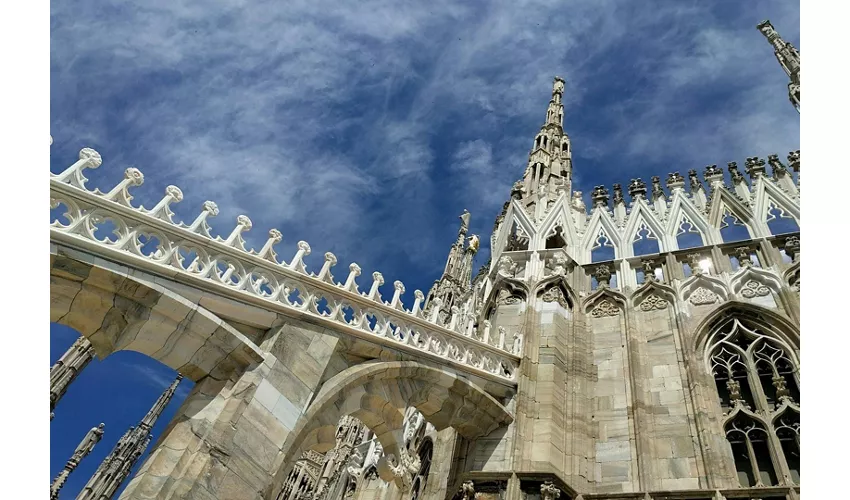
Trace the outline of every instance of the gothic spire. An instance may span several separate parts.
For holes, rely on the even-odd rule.
[[[430,310],[435,298],[439,298],[441,313],[440,317],[444,319],[450,314],[451,308],[470,288],[471,282],[472,261],[479,248],[480,242],[478,235],[467,236],[469,228],[470,213],[465,208],[460,217],[461,223],[456,240],[450,249],[444,271],[440,278],[436,280],[428,294],[425,305],[426,310]]]
[[[547,110],[547,115],[545,125],[556,125],[559,127],[563,127],[563,113],[564,111],[562,101],[565,81],[560,77],[556,76],[553,83],[552,97]]]
[[[134,465],[147,448],[152,438],[150,431],[156,421],[173,396],[179,383],[183,378],[182,374],[178,374],[177,378],[163,393],[141,421],[138,426],[130,428],[121,438],[110,453],[103,461],[78,496],[76,500],[110,500],[123,482],[129,475]]]
[[[774,48],[774,54],[783,69],[789,77],[790,81],[788,85],[789,99],[799,113],[800,105],[800,55],[798,50],[789,42],[784,41],[775,30],[769,20],[766,20],[757,25],[757,29],[766,37],[768,41]]]

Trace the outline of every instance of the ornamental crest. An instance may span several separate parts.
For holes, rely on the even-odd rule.
[[[541,296],[541,298],[544,302],[549,303],[556,302],[565,308],[569,307],[568,303],[562,291],[559,286],[555,285],[547,289]]]
[[[704,287],[700,287],[690,296],[689,301],[694,305],[704,305],[713,304],[717,302],[718,298],[716,294],[710,290]]]
[[[656,295],[649,295],[639,306],[641,310],[646,312],[654,310],[662,310],[668,308],[668,302],[664,299]]]
[[[608,300],[602,300],[591,312],[591,316],[595,318],[599,318],[611,316],[617,316],[619,313],[619,307],[615,304]]]
[[[750,280],[746,282],[741,292],[742,296],[749,299],[751,298],[765,296],[769,295],[770,289],[766,286],[754,280]]]

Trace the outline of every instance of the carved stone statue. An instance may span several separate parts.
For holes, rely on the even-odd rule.
[[[551,481],[546,481],[540,486],[541,492],[541,496],[542,500],[555,500],[559,498],[561,494],[560,489],[555,486]]]
[[[583,212],[586,212],[586,206],[582,198],[582,191],[574,191],[572,194],[571,203],[571,207],[575,210]]]
[[[474,252],[472,253],[477,253],[478,250],[480,245],[480,240],[478,235],[473,235],[469,237],[469,248]]]
[[[93,427],[86,435],[77,447],[72,455],[72,459],[78,461],[91,452],[96,444],[101,440],[104,433],[104,424],[100,423],[97,427]]]
[[[595,268],[594,276],[600,288],[606,288],[610,286],[610,281],[612,274],[610,268],[606,265],[601,265]]]
[[[462,487],[461,485],[462,500],[474,500],[475,496],[475,490],[473,481],[469,480],[463,482]]]

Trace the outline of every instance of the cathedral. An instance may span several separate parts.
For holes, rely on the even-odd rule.
[[[183,200],[180,189],[172,185],[152,210],[133,205],[129,190],[145,181],[133,167],[109,193],[87,189],[84,171],[102,165],[99,153],[87,148],[65,172],[51,175],[51,208],[64,207],[64,216],[51,222],[51,321],[75,328],[82,336],[51,370],[51,420],[61,417],[61,398],[88,361],[125,349],[143,352],[181,373],[137,427],[128,430],[77,498],[107,500],[128,480],[120,499],[395,500],[800,500],[800,151],[749,157],[743,162],[666,175],[592,188],[588,202],[572,185],[573,149],[563,125],[565,80],[555,78],[545,118],[492,229],[489,262],[473,273],[480,237],[469,233],[470,212],[464,211],[441,276],[426,294],[416,289],[412,306],[404,306],[405,286],[397,280],[386,300],[381,294],[384,276],[373,272],[371,286],[359,289],[360,267],[354,262],[335,279],[336,256],[326,252],[322,269],[308,271],[302,259],[313,250],[302,240],[288,262],[273,249],[283,236],[273,228],[263,249],[247,249],[242,235],[253,226],[244,215],[229,235],[212,236],[207,220],[219,211],[210,201],[191,224],[175,222],[169,205]],[[758,25],[788,77],[788,99],[800,111],[799,52],[765,21]],[[196,384],[163,435],[151,445],[150,429],[182,376]],[[62,483],[100,438],[102,426],[87,434],[50,491],[58,499]],[[115,223],[117,240],[98,240],[93,230],[107,218]],[[159,240],[155,249],[145,248],[138,237],[153,234]],[[135,461],[145,461],[134,477],[128,477]]]

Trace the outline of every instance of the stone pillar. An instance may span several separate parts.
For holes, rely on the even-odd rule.
[[[71,472],[79,465],[80,461],[92,451],[95,446],[102,438],[104,431],[104,424],[102,423],[96,427],[92,428],[84,437],[63,469],[55,479],[51,485],[50,500],[56,500],[61,489]]]
[[[284,443],[324,381],[348,366],[340,339],[322,328],[293,320],[273,331],[260,345],[265,361],[231,373],[214,372],[198,382],[160,438],[151,454],[122,494],[121,499],[188,498],[208,498],[242,500],[273,498],[280,492],[266,492],[271,488],[275,475],[282,467]]]
[[[53,410],[58,402],[67,390],[69,385],[73,382],[83,368],[91,361],[95,354],[94,348],[89,340],[85,337],[81,336],[74,343],[51,368],[50,375],[50,399],[51,421],[53,418]]]

